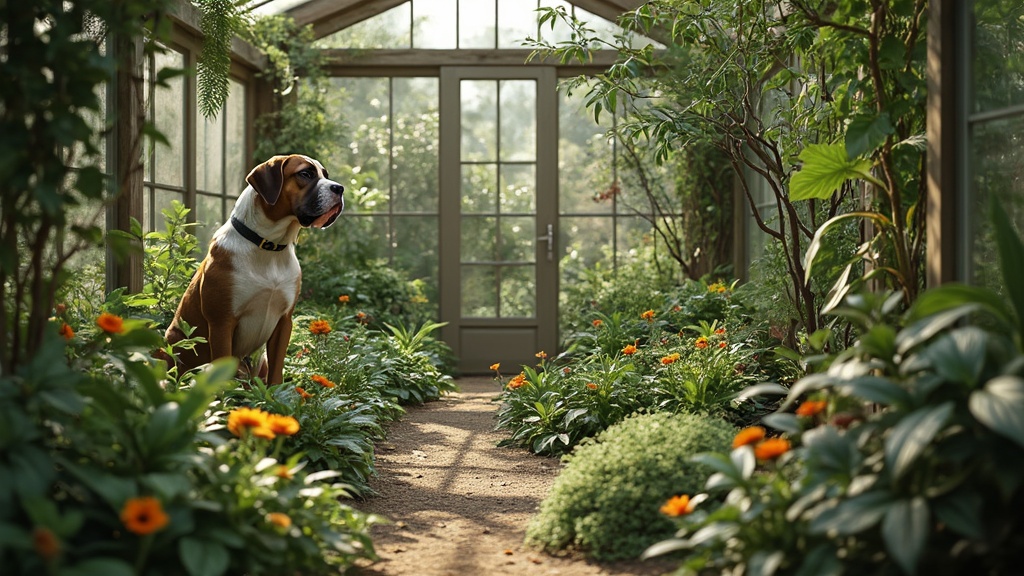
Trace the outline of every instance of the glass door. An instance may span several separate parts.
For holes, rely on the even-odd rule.
[[[557,129],[555,77],[552,69],[455,68],[442,70],[441,101],[441,319],[449,323],[442,334],[459,358],[462,373],[487,373],[491,364],[502,363],[504,373],[515,373],[521,364],[536,364],[536,354],[543,350],[553,354],[557,341],[557,263],[555,258],[557,161],[556,154]]]

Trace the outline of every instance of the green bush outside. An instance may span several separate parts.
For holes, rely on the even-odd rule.
[[[567,465],[556,479],[551,491],[527,529],[526,543],[552,551],[571,548],[582,549],[600,561],[635,558],[649,545],[673,533],[674,524],[660,514],[659,509],[668,498],[678,494],[692,494],[702,487],[710,472],[708,467],[689,461],[694,454],[708,451],[727,450],[735,432],[734,427],[723,420],[699,415],[659,413],[635,415],[607,429],[592,440],[586,440],[566,459]]]

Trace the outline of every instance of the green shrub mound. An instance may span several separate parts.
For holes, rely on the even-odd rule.
[[[736,429],[724,420],[691,414],[658,413],[632,416],[600,433],[594,440],[584,440],[566,460],[568,464],[556,479],[549,495],[542,503],[538,514],[527,527],[526,544],[554,551],[572,547],[586,552],[598,560],[614,560],[638,557],[646,547],[673,533],[674,524],[659,512],[661,505],[673,495],[698,493],[712,470],[689,460],[695,454],[708,451],[728,450]]]

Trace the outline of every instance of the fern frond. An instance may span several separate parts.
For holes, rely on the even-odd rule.
[[[216,117],[225,104],[229,93],[229,78],[231,47],[231,40],[244,25],[244,19],[239,7],[231,0],[196,0],[196,5],[202,12],[200,24],[204,39],[197,70],[197,101],[200,112],[208,119]]]

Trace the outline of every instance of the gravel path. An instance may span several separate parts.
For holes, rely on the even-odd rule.
[[[580,557],[555,557],[522,546],[526,525],[548,491],[561,465],[558,459],[537,457],[522,450],[496,447],[503,434],[494,431],[496,403],[491,400],[501,392],[498,384],[490,378],[465,378],[458,381],[460,391],[441,400],[410,409],[405,417],[389,429],[387,440],[377,445],[377,476],[370,485],[380,494],[356,504],[358,508],[390,518],[391,524],[374,527],[372,534],[381,561],[352,570],[356,575],[369,576],[556,575],[573,576],[661,574],[672,566],[647,562],[597,564]]]

